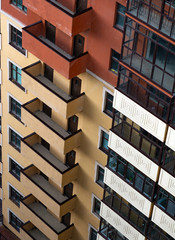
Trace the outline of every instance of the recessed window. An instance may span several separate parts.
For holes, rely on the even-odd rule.
[[[21,69],[18,67],[13,63],[9,62],[9,80],[11,81],[18,86],[23,90],[25,89],[20,85],[22,84],[21,77]]]
[[[97,183],[102,187],[104,187],[104,181],[103,183],[104,179],[104,168],[102,167],[97,163],[96,168],[96,178],[95,179],[96,183]]]
[[[96,240],[97,238],[97,231],[93,228],[90,226],[89,233],[89,240]]]
[[[12,4],[18,8],[26,13],[27,13],[27,8],[22,4],[22,0],[11,0],[11,4]]]
[[[111,68],[110,69],[113,73],[118,74],[118,67],[119,63],[120,55],[119,53],[113,50],[112,49],[111,63]]]
[[[9,184],[9,198],[19,207],[20,206],[20,202],[23,197],[22,195],[11,186]]]
[[[22,32],[14,27],[15,26],[9,25],[10,29],[10,42],[9,40],[10,44],[11,45],[22,53],[25,54],[25,50],[22,46]]]
[[[108,146],[109,134],[102,130],[101,129],[101,133],[100,136],[101,134],[100,139],[100,148],[99,146],[100,150],[101,150],[105,153],[108,154]]]
[[[93,195],[92,204],[92,213],[94,214],[99,218],[100,217],[99,213],[100,215],[100,208],[101,202],[98,198]]]
[[[10,158],[9,159],[9,171],[13,176],[19,180],[20,180],[20,176],[21,170],[22,169],[20,165],[19,167],[19,164],[18,164],[13,160]]]
[[[23,223],[18,217],[9,210],[9,221],[10,225],[12,225],[19,233],[20,229],[20,228]]]
[[[117,4],[116,15],[117,13],[116,18],[115,27],[119,28],[123,30],[124,26],[124,22],[125,16],[126,7],[118,3]]]
[[[0,172],[0,188],[2,188],[2,174]]]
[[[9,141],[10,145],[12,145],[16,150],[20,151],[21,147],[21,138],[16,132],[11,129],[9,129]]]
[[[18,119],[21,120],[21,104],[16,101],[16,100],[11,97],[9,97],[9,103],[10,107],[9,105],[10,113]]]
[[[113,107],[112,109],[113,103],[113,95],[112,95],[108,92],[106,90],[105,94],[105,98],[104,109],[103,111],[108,115],[111,117],[113,116]]]

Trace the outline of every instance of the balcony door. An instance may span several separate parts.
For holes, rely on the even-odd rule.
[[[64,195],[65,195],[69,198],[71,198],[73,194],[73,185],[74,184],[70,183],[65,186],[64,187]]]
[[[46,39],[47,39],[52,42],[55,43],[56,28],[55,26],[54,26],[50,23],[46,21]]]
[[[83,54],[84,50],[84,37],[80,35],[76,35],[74,38],[74,48],[73,55],[76,57],[81,56],[79,55]]]
[[[51,118],[52,109],[50,107],[43,103],[43,107],[42,111],[48,116]]]
[[[74,97],[76,97],[80,95],[81,91],[81,79],[77,77],[73,77],[75,78],[72,78],[71,83],[71,95]]]
[[[46,64],[44,64],[44,76],[49,80],[52,82],[53,82],[53,69],[49,66]]]
[[[82,11],[86,9],[87,7],[87,0],[77,0],[76,5],[76,11],[77,13]]]
[[[68,131],[72,133],[73,134],[77,131],[78,127],[78,118],[75,114],[74,116],[70,117],[68,123]]]

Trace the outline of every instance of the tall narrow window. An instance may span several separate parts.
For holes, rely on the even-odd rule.
[[[119,63],[120,55],[119,53],[113,50],[112,49],[111,62],[111,68],[110,68],[113,73],[117,74],[118,72],[118,67]]]
[[[22,169],[20,165],[19,167],[19,164],[15,162],[15,161],[10,158],[9,159],[9,171],[13,176],[19,180],[20,180],[20,176],[21,170]]]
[[[22,53],[25,54],[25,50],[22,46],[22,32],[14,27],[15,26],[9,25],[10,27],[10,32],[9,30],[10,34],[10,43],[11,45]]]
[[[19,207],[20,206],[20,202],[23,197],[22,195],[11,186],[9,186],[9,198]]]
[[[23,223],[17,216],[10,211],[9,212],[9,221],[10,225],[12,225],[19,233],[20,229],[20,228]]]
[[[9,110],[10,108],[10,113],[18,119],[21,120],[21,104],[16,101],[16,100],[11,97],[9,99],[9,105],[10,103]]]
[[[11,129],[9,129],[9,141],[10,145],[11,145],[16,149],[19,151],[20,151],[21,147],[21,138],[16,132]]]
[[[109,135],[105,132],[102,130],[101,131],[101,140],[100,138],[101,142],[100,147],[99,148],[104,152],[107,154],[108,152],[108,145]]]
[[[119,28],[123,30],[124,26],[124,22],[125,16],[126,7],[118,3],[117,6],[116,14],[116,18],[115,27]]]

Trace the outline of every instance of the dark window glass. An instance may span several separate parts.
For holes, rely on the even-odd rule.
[[[93,213],[98,216],[99,216],[100,212],[100,208],[101,202],[95,197],[94,196],[93,203]]]
[[[102,131],[101,142],[101,144],[100,149],[106,153],[107,155],[108,151],[108,144],[109,136],[106,132]]]
[[[21,10],[25,12],[26,14],[27,12],[27,8],[22,4],[22,0],[11,0],[11,3],[16,6]]]
[[[23,198],[21,194],[18,193],[13,187],[9,186],[9,198],[18,206],[20,206],[20,200]]]
[[[106,100],[105,105],[105,107],[104,112],[107,113],[111,118],[112,116],[112,108],[113,110],[112,106],[113,102],[113,97],[110,93],[106,92],[106,97],[105,102]]]
[[[97,174],[96,181],[100,186],[104,187],[104,181],[103,183],[104,177],[104,169],[98,165],[97,166]]]
[[[16,148],[19,152],[21,148],[21,137],[15,132],[11,129],[9,131],[10,135],[9,142],[14,148]]]
[[[126,7],[122,6],[124,5],[118,4],[117,5],[117,13],[115,26],[120,28],[121,29],[125,28],[124,27],[124,23],[125,15]]]
[[[20,229],[20,228],[23,223],[23,222],[10,211],[9,210],[9,214],[10,222],[9,221],[10,225],[12,225],[19,233]]]
[[[113,50],[112,49],[111,63],[111,67],[110,68],[113,73],[117,74],[118,72],[118,67],[119,63],[120,55],[119,53]]]
[[[22,53],[25,54],[25,50],[22,46],[22,32],[17,29],[14,27],[10,25],[11,31],[11,36],[10,43],[11,45]]]
[[[14,116],[20,120],[21,120],[21,104],[20,104],[15,100],[11,97],[10,98],[10,113],[14,115]]]
[[[21,83],[22,85],[21,76],[21,69],[16,66],[15,64],[11,63],[9,65],[10,71],[9,76],[10,76],[9,80],[11,81],[23,90],[26,90],[22,87]]]
[[[97,238],[97,232],[92,228],[90,228],[90,233],[89,240],[96,240]]]
[[[10,158],[9,159],[9,169],[11,170],[9,170],[11,174],[19,180],[20,180],[20,176],[21,168],[17,163]]]

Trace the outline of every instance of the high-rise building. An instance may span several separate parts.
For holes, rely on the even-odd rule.
[[[175,0],[169,0],[13,0],[1,0],[1,69],[0,73],[1,85],[1,102],[0,106],[1,126],[1,172],[2,178],[1,191],[3,222],[4,227],[0,232],[5,239],[38,240],[119,240],[123,239],[134,240],[148,239],[153,240],[173,240],[175,236],[174,220],[175,216],[175,153],[175,116],[174,98],[175,80]]]
[[[114,110],[112,127],[109,134],[109,155],[104,177],[105,189],[100,211],[101,219],[100,229],[98,239],[115,239],[142,240],[146,239],[153,240],[171,240],[175,239],[175,154],[175,66],[175,1],[171,0],[128,0],[125,14],[125,18],[121,56],[119,62],[118,75],[118,79],[115,91],[113,104]]]

